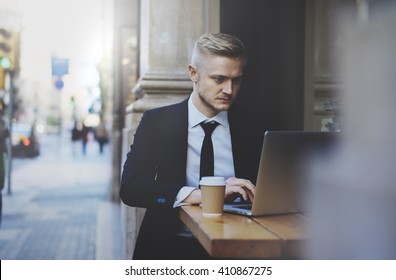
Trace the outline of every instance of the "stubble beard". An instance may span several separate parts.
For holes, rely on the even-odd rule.
[[[232,100],[231,99],[229,104],[219,104],[219,106],[216,102],[216,98],[214,98],[212,102],[208,101],[205,97],[198,92],[198,97],[202,103],[207,109],[211,111],[211,112],[214,116],[216,115],[222,111],[228,111],[232,102]]]

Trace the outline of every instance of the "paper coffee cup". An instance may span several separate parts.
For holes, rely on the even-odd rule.
[[[211,177],[202,177],[200,181],[200,185],[202,197],[202,212],[204,216],[209,217],[217,217],[221,216],[223,212],[225,192],[225,178],[223,177],[209,176]]]

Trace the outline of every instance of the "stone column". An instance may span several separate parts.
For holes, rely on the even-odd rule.
[[[192,1],[178,0],[141,0],[140,29],[140,78],[134,91],[138,99],[127,108],[123,141],[123,151],[128,151],[136,128],[144,111],[157,107],[163,106],[181,101],[187,97],[192,91],[192,85],[188,75],[188,68],[194,43],[202,34],[219,32],[220,0],[196,0]],[[127,257],[131,257],[139,227],[145,210],[123,206],[123,216],[126,241]]]
[[[188,77],[188,64],[190,60],[194,43],[203,33],[214,32],[218,32],[219,28],[219,1],[202,0],[196,1],[172,0],[148,0],[141,2],[140,67],[141,76],[137,86],[136,91],[140,93],[142,98],[137,101],[134,105],[134,112],[141,112],[151,108],[165,105],[176,102],[185,98],[192,91],[192,84]]]

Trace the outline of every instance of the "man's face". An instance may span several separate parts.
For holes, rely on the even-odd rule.
[[[194,91],[192,96],[194,104],[201,113],[210,118],[216,116],[219,112],[228,110],[231,104],[235,98],[240,88],[245,62],[242,60],[218,56],[209,55],[205,56],[202,56],[201,66],[197,67],[189,65],[190,77],[194,84]]]

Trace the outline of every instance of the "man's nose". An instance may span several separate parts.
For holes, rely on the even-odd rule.
[[[232,80],[231,79],[226,81],[225,80],[222,92],[225,94],[229,94],[228,95],[232,94],[232,90],[233,86],[232,84]]]

